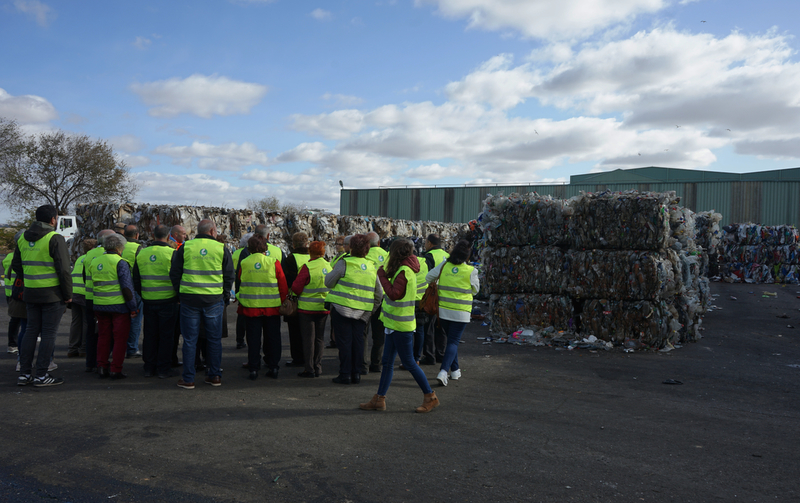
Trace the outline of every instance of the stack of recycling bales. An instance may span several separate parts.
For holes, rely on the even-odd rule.
[[[748,223],[746,224],[732,224],[724,228],[721,246],[721,262],[720,271],[723,278],[728,281],[742,281],[750,283],[785,283],[796,284],[800,283],[800,234],[797,228],[788,225],[768,226]]]
[[[704,270],[704,276],[717,276],[719,272],[720,239],[722,235],[720,228],[720,223],[722,219],[721,214],[712,210],[699,212],[695,213],[695,224],[696,232],[695,239],[697,246],[705,250],[709,262],[707,270]]]
[[[232,248],[238,248],[240,238],[260,224],[265,224],[270,235],[270,242],[280,247],[284,252],[288,252],[292,233],[303,230],[314,240],[326,242],[326,256],[331,259],[335,254],[334,242],[337,235],[347,235],[376,231],[382,239],[400,236],[412,238],[418,243],[431,233],[439,234],[446,249],[450,249],[460,235],[464,235],[470,230],[466,224],[400,220],[388,218],[360,216],[345,216],[319,212],[282,213],[212,207],[159,205],[124,203],[92,203],[78,205],[76,213],[80,235],[71,243],[71,252],[74,260],[79,254],[80,244],[84,238],[94,238],[99,231],[113,227],[114,223],[121,222],[137,224],[140,230],[140,241],[150,240],[155,227],[160,224],[169,226],[182,225],[192,238],[196,233],[197,224],[203,219],[211,219],[216,223],[218,232]]]
[[[702,252],[694,241],[694,218],[692,212],[679,206],[674,193],[641,193],[633,191],[622,193],[583,194],[569,200],[559,200],[533,193],[489,196],[479,219],[485,239],[482,255],[485,282],[489,291],[493,334],[508,334],[522,327],[549,327],[617,343],[633,338],[642,346],[661,348],[667,343],[695,339],[707,292],[707,282],[701,282],[699,262]]]

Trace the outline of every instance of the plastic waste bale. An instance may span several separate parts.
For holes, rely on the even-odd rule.
[[[512,245],[516,246],[527,245],[564,245],[568,243],[567,222],[569,218],[569,201],[557,199],[550,196],[541,196],[534,192],[520,195],[515,193],[505,197],[502,192],[495,195],[490,195],[484,200],[482,213],[478,219],[481,231],[490,245]]]
[[[666,247],[670,233],[668,204],[675,199],[675,192],[659,193],[628,191],[620,192],[584,193],[571,199],[570,203],[573,213],[569,221],[569,233],[573,247],[579,249],[605,249],[660,250]]]
[[[695,213],[695,227],[696,231],[695,240],[698,245],[709,253],[716,253],[720,240],[721,235],[720,224],[722,218],[722,214],[712,211],[704,211]]]
[[[558,330],[571,332],[575,330],[575,315],[572,301],[569,297],[545,294],[494,294],[490,296],[491,333],[496,334],[510,334],[523,327],[538,326],[551,326]]]
[[[678,251],[693,251],[697,249],[695,238],[696,234],[696,220],[695,213],[691,210],[679,205],[680,198],[677,198],[669,204],[670,228],[670,235],[667,243],[668,247]]]
[[[644,346],[655,348],[660,348],[675,335],[676,324],[671,323],[675,318],[668,308],[666,301],[648,301],[644,300],[628,301],[617,301],[605,299],[595,299],[584,302],[579,319],[582,333],[594,334],[599,339],[619,344],[631,339]]]
[[[563,293],[567,291],[569,280],[569,264],[565,259],[566,254],[556,247],[542,247],[523,246],[513,247],[483,248],[482,253],[482,262],[488,291],[499,293]]]

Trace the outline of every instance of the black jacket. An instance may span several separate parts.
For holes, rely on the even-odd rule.
[[[141,296],[142,285],[141,284],[141,275],[138,266],[138,261],[134,261],[134,265],[132,269],[132,278],[135,291]],[[169,299],[149,300],[144,300],[142,301],[151,305],[170,304],[178,302],[178,296]],[[167,242],[152,241],[147,247],[158,246],[169,246]]]
[[[36,303],[40,304],[71,300],[72,292],[71,263],[66,243],[62,235],[56,234],[49,241],[49,252],[54,261],[54,265],[59,281],[59,285],[51,287],[35,288],[25,287],[23,300],[27,303]],[[54,227],[46,223],[37,221],[33,223],[29,229],[24,232],[23,236],[26,241],[37,242],[50,232],[54,231]],[[15,253],[11,267],[24,282],[21,253]]]

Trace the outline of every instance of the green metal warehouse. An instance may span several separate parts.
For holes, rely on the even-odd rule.
[[[586,192],[638,190],[643,191],[675,191],[682,199],[683,204],[694,211],[715,210],[723,215],[722,224],[749,222],[771,225],[790,224],[800,227],[800,168],[794,168],[741,174],[657,167],[641,168],[571,176],[569,184],[525,185],[477,185],[418,187],[414,186],[368,189],[342,189],[340,199],[340,215],[355,215],[380,216],[402,219],[453,222],[467,222],[478,217],[487,194],[535,192],[559,198],[568,198]]]

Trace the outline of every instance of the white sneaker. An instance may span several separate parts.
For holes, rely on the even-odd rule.
[[[55,370],[59,367],[58,366],[54,361],[51,361],[49,366],[48,368],[48,372]]]
[[[454,380],[458,380],[461,376],[461,373],[460,368],[459,370],[451,371],[450,374],[450,379]]]
[[[10,354],[18,354],[18,347],[10,346],[7,349],[7,353]]]
[[[437,380],[441,383],[442,386],[447,386],[448,382],[448,375],[447,371],[441,369],[437,376]]]

